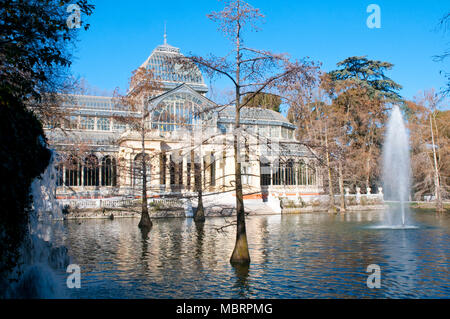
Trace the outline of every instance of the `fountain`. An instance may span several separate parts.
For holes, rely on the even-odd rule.
[[[393,109],[388,122],[385,140],[383,147],[383,186],[386,201],[391,201],[395,204],[389,208],[387,223],[379,228],[401,229],[418,228],[415,226],[410,225],[409,214],[409,209],[406,203],[408,201],[410,190],[410,166],[409,141],[404,121],[399,107],[396,105]]]

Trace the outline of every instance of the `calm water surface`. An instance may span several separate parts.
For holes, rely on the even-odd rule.
[[[248,269],[234,269],[228,261],[234,246],[235,233],[233,227],[225,228],[223,232],[216,230],[227,222],[221,218],[208,218],[203,226],[196,225],[192,219],[155,219],[153,229],[147,234],[142,234],[137,226],[139,219],[133,219],[66,221],[59,239],[68,248],[73,262],[81,266],[81,289],[67,289],[68,298],[374,298],[450,298],[449,264],[450,250],[450,216],[446,214],[439,216],[432,212],[416,211],[411,217],[420,228],[409,230],[390,230],[370,229],[369,226],[376,225],[385,217],[383,212],[356,212],[335,216],[324,214],[253,216],[247,218],[247,230],[252,263]],[[366,284],[367,276],[366,269],[371,263],[381,266],[381,289],[369,289]],[[60,273],[61,279],[65,284],[66,274]]]

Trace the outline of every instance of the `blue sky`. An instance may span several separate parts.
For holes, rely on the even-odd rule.
[[[420,1],[380,0],[362,1],[318,1],[254,0],[249,2],[255,7],[260,8],[265,17],[260,32],[248,34],[246,41],[250,47],[288,53],[294,58],[308,57],[323,63],[323,70],[328,71],[336,68],[336,63],[350,56],[366,55],[371,59],[387,61],[396,65],[387,75],[404,87],[399,94],[410,99],[421,90],[432,88],[439,89],[445,85],[445,80],[439,71],[443,69],[450,71],[450,59],[442,63],[433,62],[432,56],[443,52],[450,41],[450,32],[446,34],[436,28],[439,20],[450,8],[450,1],[438,0]],[[176,0],[164,1],[145,0],[113,1],[100,0],[92,2],[96,5],[95,13],[87,19],[91,26],[89,30],[80,32],[72,70],[74,75],[85,78],[98,91],[112,91],[116,86],[126,90],[131,71],[141,65],[155,47],[163,42],[164,21],[167,23],[168,44],[181,48],[183,53],[224,55],[230,50],[229,42],[217,30],[217,26],[205,16],[208,12],[222,9],[222,2],[213,0],[180,1]],[[381,29],[369,29],[365,23],[370,13],[366,13],[367,6],[373,3],[381,7]],[[219,92],[227,89],[227,82],[221,81],[214,84]]]

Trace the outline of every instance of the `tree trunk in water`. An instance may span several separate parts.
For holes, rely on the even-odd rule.
[[[239,153],[238,144],[240,140],[240,103],[241,99],[240,90],[240,67],[241,63],[240,42],[240,30],[241,26],[239,22],[237,25],[236,40],[236,98],[235,105],[236,113],[235,122],[234,147],[235,174],[236,194],[236,209],[237,213],[236,242],[232,255],[230,259],[230,263],[235,264],[243,264],[247,265],[250,264],[250,258],[247,239],[246,235],[245,216],[241,175],[240,155]]]
[[[340,210],[341,212],[345,212],[346,211],[344,187],[343,172],[342,166],[342,162],[340,160],[339,162],[339,180],[340,198]]]
[[[248,244],[246,234],[245,215],[243,199],[243,195],[241,175],[241,166],[238,145],[238,141],[240,137],[239,130],[239,111],[237,108],[236,113],[236,119],[237,127],[234,136],[234,154],[235,168],[236,190],[236,204],[237,218],[236,241],[235,245],[230,261],[233,264],[250,264],[250,257],[248,248]]]
[[[149,215],[147,203],[147,174],[146,169],[147,165],[146,164],[145,141],[145,129],[146,128],[142,127],[142,181],[142,195],[141,218],[138,227],[142,229],[143,228],[147,228],[147,229],[152,227],[152,222]]]
[[[194,221],[197,222],[204,222],[205,220],[204,209],[202,199],[202,185],[201,181],[202,179],[201,164],[196,161],[195,161],[194,165],[195,177],[194,176],[195,183],[195,187],[198,194],[198,203],[196,211],[194,217]]]
[[[237,218],[236,241],[235,245],[230,261],[231,263],[242,264],[250,264],[250,259],[246,234],[245,215],[243,199],[242,185],[241,176],[241,166],[238,160],[237,151],[238,153],[237,142],[237,138],[235,133],[234,150],[235,148],[235,165],[236,187],[236,204]]]

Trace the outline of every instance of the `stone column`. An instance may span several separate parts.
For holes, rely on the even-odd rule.
[[[165,163],[164,168],[165,166],[165,183],[166,181],[165,188],[166,192],[170,192],[171,191],[170,178],[171,157],[171,155],[170,153],[166,153]]]
[[[273,165],[271,162],[269,166],[270,170],[270,186],[274,185],[273,184],[273,177],[272,179],[273,175]]]
[[[62,182],[63,182],[61,186],[64,187],[66,186],[66,169],[65,165],[63,165],[61,166],[62,172],[61,171],[62,175]]]
[[[187,190],[187,183],[188,185],[187,178],[187,166],[188,158],[186,155],[186,159],[184,156],[182,159],[182,173],[181,182],[184,186],[184,189]]]
[[[99,187],[103,186],[102,185],[102,167],[103,169],[102,163],[102,159],[100,158],[98,162],[98,173]]]
[[[84,165],[79,165],[79,167],[81,171],[80,174],[81,172],[81,185],[79,186],[84,186],[85,174],[84,175],[85,168],[84,170]]]
[[[309,185],[309,162],[305,162],[305,178],[306,176],[305,181],[306,185]]]

